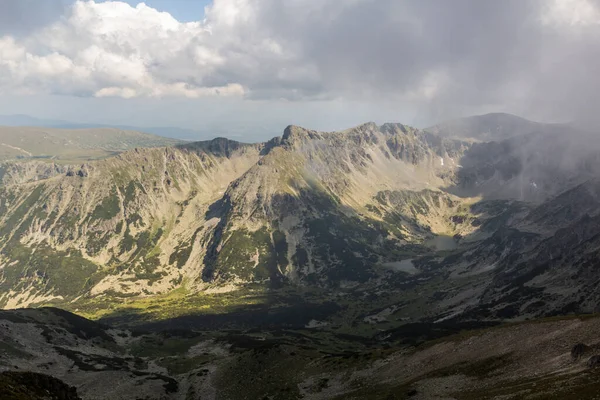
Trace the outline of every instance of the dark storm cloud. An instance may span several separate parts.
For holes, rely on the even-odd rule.
[[[583,35],[570,44],[570,57],[560,42],[571,35],[570,26],[554,28],[545,26],[542,21],[544,13],[548,11],[550,1],[503,1],[469,0],[447,1],[431,0],[415,1],[378,0],[374,1],[357,1],[347,7],[333,2],[325,4],[318,12],[297,15],[304,12],[274,1],[265,8],[260,25],[268,27],[273,35],[301,54],[299,58],[316,69],[321,92],[333,96],[386,100],[412,93],[415,101],[431,113],[443,118],[483,105],[512,107],[537,112],[528,98],[555,99],[564,91],[545,86],[569,70],[562,67],[557,70],[557,60],[572,59],[571,63],[589,57],[592,39]],[[585,87],[590,73],[583,71],[578,78]],[[315,81],[305,88],[300,81],[297,90],[315,88]],[[431,86],[429,96],[425,93],[427,85]]]

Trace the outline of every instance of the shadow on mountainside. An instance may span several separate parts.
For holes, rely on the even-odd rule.
[[[134,308],[123,308],[114,313],[101,318],[100,322],[113,326],[123,327],[154,331],[173,330],[187,330],[218,331],[225,330],[244,331],[252,329],[262,330],[283,329],[304,329],[313,319],[326,319],[340,310],[340,306],[332,302],[313,302],[308,299],[301,299],[284,296],[273,290],[269,290],[262,298],[263,303],[234,306],[223,312],[215,313],[208,311],[189,311],[182,315],[157,319],[148,318],[148,315],[139,314],[139,310]]]

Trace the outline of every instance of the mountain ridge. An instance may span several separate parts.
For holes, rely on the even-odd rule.
[[[272,288],[312,286],[340,290],[360,285],[393,289],[380,279],[393,277],[392,282],[436,279],[434,269],[462,279],[462,275],[477,277],[474,294],[467,305],[445,300],[430,312],[446,315],[465,312],[478,303],[476,293],[483,293],[507,260],[502,245],[523,252],[566,226],[565,218],[559,220],[548,199],[560,199],[560,182],[554,174],[545,192],[541,192],[545,181],[536,179],[539,188],[522,180],[527,153],[514,153],[526,147],[517,144],[539,140],[526,134],[491,143],[454,139],[394,122],[381,125],[370,122],[339,132],[320,132],[291,125],[281,135],[263,143],[247,144],[224,138],[153,149],[138,148],[107,159],[40,171],[40,164],[20,163],[29,167],[4,173],[0,207],[1,303],[3,307],[54,304],[69,308],[103,299],[110,305],[126,297],[165,296],[182,288],[192,293],[239,290],[254,283]],[[528,187],[528,197],[514,196],[514,184]],[[69,286],[60,272],[77,267]],[[555,218],[536,218],[544,205]],[[589,179],[576,167],[567,174],[577,174],[581,183]],[[502,160],[509,155],[519,161],[506,164]],[[585,171],[595,171],[593,164],[587,163]]]
[[[10,225],[15,213],[24,215],[15,232],[4,236],[4,243],[19,242],[18,248],[26,252],[27,245],[56,248],[51,251],[66,251],[71,247],[92,263],[125,262],[128,256],[139,258],[140,271],[137,276],[150,276],[154,287],[145,286],[145,290],[155,292],[159,286],[174,288],[157,274],[166,274],[170,280],[178,281],[186,277],[195,286],[190,259],[201,265],[204,242],[210,241],[213,217],[209,215],[209,209],[233,199],[233,216],[221,216],[220,220],[236,221],[231,234],[243,225],[252,232],[261,226],[270,229],[271,224],[262,222],[264,218],[273,219],[278,212],[264,209],[266,205],[280,207],[272,198],[280,196],[284,204],[304,190],[308,194],[319,187],[334,214],[338,216],[336,196],[346,202],[353,202],[353,192],[365,182],[364,174],[376,161],[361,147],[366,143],[379,155],[382,165],[404,165],[403,158],[415,165],[436,157],[427,153],[426,137],[409,130],[387,131],[385,138],[374,124],[367,124],[339,133],[318,133],[300,128],[289,127],[281,138],[258,144],[244,144],[227,139],[217,138],[210,141],[182,144],[172,148],[136,149],[105,160],[95,161],[73,168],[59,169],[46,179],[17,182],[3,188],[6,196],[14,196],[18,206],[7,204],[3,223]],[[217,190],[210,171],[225,164],[230,170],[223,184]],[[141,249],[145,246],[160,253],[150,266]],[[167,264],[190,265],[183,275],[176,269],[159,272]],[[99,287],[113,288],[116,282],[110,284],[110,274],[91,292],[100,294]],[[205,214],[204,222],[196,223],[191,216],[200,212]],[[5,264],[17,255],[13,249],[11,254],[5,254]],[[342,148],[346,154],[342,161],[334,159]],[[162,254],[160,248],[173,248],[172,254]],[[171,228],[175,230],[171,239],[164,237]],[[184,232],[188,239],[175,238]],[[350,176],[360,180],[351,185]],[[105,271],[107,267],[95,267],[96,271]],[[126,287],[137,287],[133,284],[121,282]],[[2,270],[6,282],[7,269]],[[100,233],[112,229],[112,234]],[[286,257],[289,264],[293,254]],[[397,141],[388,143],[391,137]],[[252,224],[252,218],[260,224]]]

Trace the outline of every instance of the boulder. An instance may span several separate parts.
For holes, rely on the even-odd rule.
[[[580,343],[578,343],[573,347],[571,351],[571,355],[573,359],[577,360],[579,359],[589,351],[592,349],[588,346],[584,344]]]
[[[588,359],[587,364],[588,368],[595,368],[600,367],[600,356],[596,355],[594,355]]]

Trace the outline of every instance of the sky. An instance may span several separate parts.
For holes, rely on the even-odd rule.
[[[210,5],[211,1],[207,0],[148,0],[144,2],[146,5],[159,11],[167,12],[176,19],[181,22],[192,22],[202,20],[204,17],[204,10],[206,6]],[[141,1],[137,0],[127,0],[126,3],[135,8]],[[66,5],[70,3],[69,1],[65,0]]]
[[[597,97],[600,92],[600,1],[592,0],[217,0],[80,1],[62,0],[0,0],[0,114],[26,114],[41,118],[70,120],[75,122],[149,126],[172,126],[195,129],[209,135],[212,130],[253,141],[279,135],[286,125],[295,124],[318,130],[344,129],[364,122],[400,122],[421,128],[448,119],[490,112],[507,112],[550,123],[579,120],[600,125]]]

